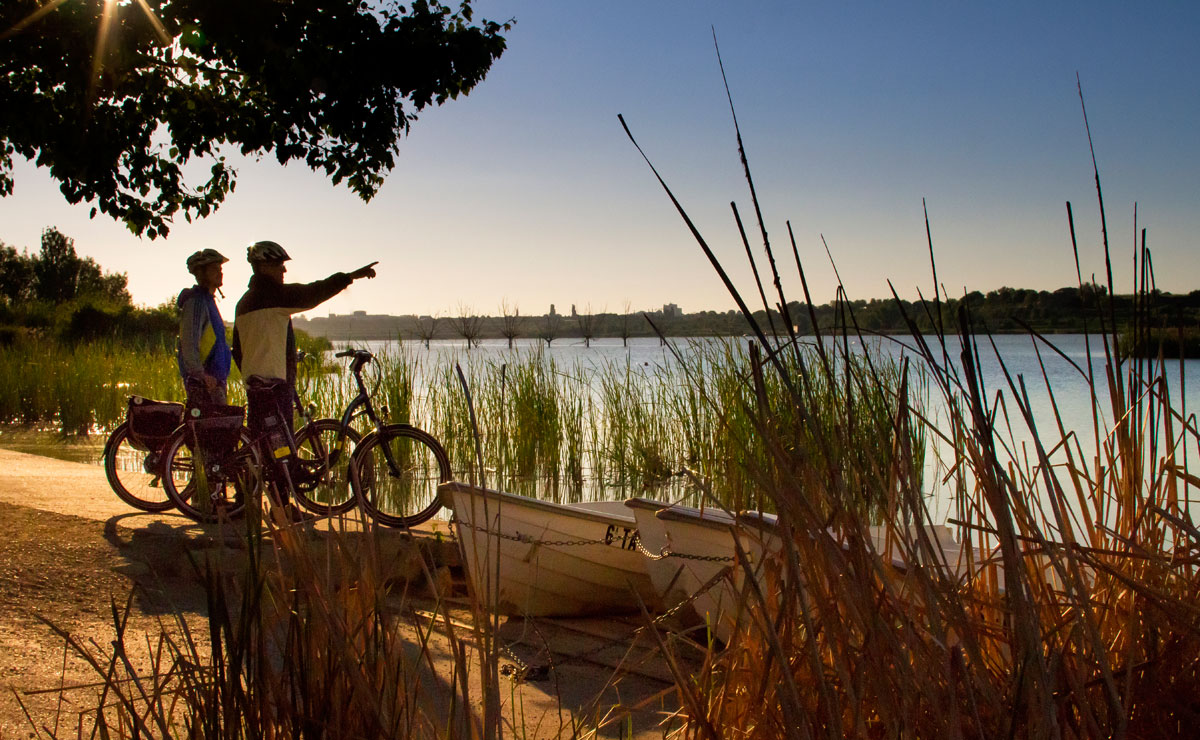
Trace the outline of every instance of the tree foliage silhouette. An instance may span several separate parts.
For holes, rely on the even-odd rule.
[[[125,222],[134,234],[165,237],[174,217],[201,218],[211,214],[234,188],[236,174],[223,156],[233,151],[252,156],[272,155],[281,163],[300,161],[369,201],[393,168],[399,140],[423,109],[470,92],[504,50],[507,24],[474,20],[470,0],[454,9],[437,1],[421,0],[403,6],[392,0],[203,0],[5,0],[0,11],[0,196],[12,194],[14,157],[24,157],[49,170],[69,203],[93,203],[92,216],[100,212]]]

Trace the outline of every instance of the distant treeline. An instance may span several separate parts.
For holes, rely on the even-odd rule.
[[[93,260],[76,254],[73,240],[52,227],[42,232],[39,252],[31,254],[0,242],[0,346],[7,345],[24,334],[45,335],[68,342],[109,339],[130,343],[173,344],[178,322],[174,306],[169,304],[153,308],[142,308],[132,305],[125,274],[106,272]]]
[[[558,338],[615,338],[655,336],[655,329],[667,336],[735,336],[750,333],[750,325],[738,311],[683,313],[645,312],[526,316],[440,316],[339,315],[297,321],[297,327],[334,340],[425,339],[455,339],[538,338],[551,343]],[[1183,296],[1156,292],[1144,298],[1145,306],[1137,306],[1133,295],[1117,295],[1110,301],[1104,286],[1089,284],[1050,291],[1004,288],[986,293],[975,291],[958,298],[941,298],[941,323],[949,333],[956,332],[959,305],[965,305],[978,332],[1015,333],[1031,329],[1044,333],[1098,332],[1102,326],[1130,328],[1136,309],[1143,309],[1151,327],[1195,329],[1200,321],[1200,289]],[[810,308],[798,302],[789,303],[786,319],[776,307],[768,314],[760,308],[753,317],[766,332],[786,333],[788,318],[799,334],[813,334],[815,324],[822,332],[860,329],[872,333],[893,334],[909,332],[911,320],[920,332],[934,331],[937,311],[932,300],[913,302],[888,298],[827,303]]]
[[[0,347],[9,346],[22,338],[51,339],[68,346],[95,341],[110,342],[131,348],[159,347],[173,350],[178,332],[179,312],[173,300],[153,307],[134,306],[127,288],[127,276],[122,273],[107,272],[91,258],[78,256],[73,239],[50,227],[42,232],[38,252],[32,253],[0,242]],[[327,340],[301,334],[297,338],[300,347],[311,353],[331,348]],[[182,275],[178,287],[181,291],[191,280]],[[232,332],[232,317],[227,317],[227,332]]]
[[[920,332],[932,332],[938,320],[947,332],[955,332],[959,305],[966,305],[977,332],[1018,333],[1030,328],[1041,333],[1079,333],[1114,326],[1127,335],[1140,315],[1140,328],[1154,331],[1126,344],[1140,353],[1153,353],[1162,342],[1195,346],[1200,338],[1200,289],[1182,296],[1155,291],[1139,298],[1131,295],[1108,296],[1105,286],[1089,283],[1048,292],[1004,287],[987,293],[974,291],[957,298],[941,298],[939,319],[933,302],[881,299],[834,302],[812,307],[796,302],[788,303],[786,317],[777,309],[755,311],[754,320],[768,333],[786,334],[789,320],[798,334],[811,335],[817,327],[823,332],[856,331],[885,334],[907,333],[910,320]],[[39,253],[20,252],[0,241],[0,347],[28,332],[72,342],[100,339],[173,346],[179,320],[173,301],[150,309],[132,305],[125,274],[105,272],[94,260],[77,255],[73,240],[52,227],[42,233]],[[583,339],[664,336],[738,336],[752,332],[749,323],[739,311],[683,313],[670,306],[646,312],[590,312],[563,314],[482,316],[466,314],[440,316],[340,315],[296,321],[296,328],[314,336],[337,340],[539,339],[551,344],[559,338]]]

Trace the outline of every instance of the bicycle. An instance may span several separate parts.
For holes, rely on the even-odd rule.
[[[248,502],[254,500],[266,481],[262,475],[263,460],[258,442],[243,425],[244,409],[238,406],[191,408],[188,417],[171,435],[164,448],[160,470],[163,489],[172,503],[182,513],[200,524],[241,517]]]
[[[350,423],[357,412],[368,417],[375,428],[361,439],[350,458],[349,471],[350,487],[356,500],[373,520],[388,527],[407,528],[429,521],[442,507],[437,492],[437,486],[454,478],[451,463],[442,445],[431,435],[412,425],[400,423],[387,424],[377,415],[362,376],[362,369],[375,358],[368,350],[343,350],[335,355],[339,358],[351,358],[351,368],[359,393],[351,402],[342,417],[341,426],[343,430],[350,429]]]
[[[107,479],[114,492],[127,504],[143,511],[158,513],[172,509],[174,505],[161,484],[162,474],[160,468],[166,445],[172,434],[183,422],[185,410],[182,403],[156,401],[135,395],[129,397],[126,419],[114,429],[106,441],[102,458]]]
[[[163,459],[163,485],[165,492],[180,512],[201,524],[240,517],[249,503],[268,486],[282,486],[307,508],[322,514],[338,513],[352,507],[355,500],[344,494],[340,497],[348,500],[349,506],[332,506],[321,500],[335,496],[320,492],[349,488],[343,465],[338,475],[337,456],[321,443],[321,435],[334,420],[322,419],[307,422],[297,435],[265,433],[256,437],[243,425],[244,408],[235,406],[198,409],[167,441]],[[297,450],[296,456],[280,467],[265,463],[281,447],[286,451]],[[311,412],[305,412],[305,419],[311,419]],[[208,495],[197,495],[197,491],[206,491]],[[353,430],[349,436],[353,440],[356,434]]]
[[[386,526],[407,527],[426,521],[440,509],[435,486],[452,478],[449,458],[435,438],[408,424],[385,424],[376,412],[362,375],[362,368],[375,358],[368,350],[347,350],[336,354],[337,358],[352,358],[350,367],[359,393],[350,401],[340,420],[328,419],[309,420],[294,437],[295,467],[283,467],[283,480],[262,481],[263,460],[273,452],[263,447],[264,438],[253,439],[243,427],[240,438],[224,451],[210,451],[203,465],[196,469],[193,450],[202,448],[196,421],[171,437],[164,456],[164,489],[183,513],[200,522],[214,522],[222,516],[239,516],[258,481],[285,485],[302,507],[322,516],[342,514],[360,503],[369,517]],[[205,475],[209,496],[191,500],[180,486],[197,469]],[[376,428],[363,437],[352,423],[365,415]],[[410,510],[413,501],[419,504],[415,511]],[[436,470],[436,479],[429,477]]]

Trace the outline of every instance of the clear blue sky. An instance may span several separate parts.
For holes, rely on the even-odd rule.
[[[368,205],[301,167],[241,160],[237,190],[215,216],[195,224],[176,223],[168,240],[139,240],[115,223],[66,204],[49,178],[25,163],[18,167],[15,195],[0,200],[0,241],[35,250],[43,227],[56,226],[107,269],[126,272],[135,301],[150,305],[169,299],[189,280],[182,261],[193,250],[212,246],[230,256],[223,309],[229,315],[249,275],[243,247],[256,239],[274,239],[291,251],[290,279],[309,280],[379,259],[379,279],[361,282],[309,315],[347,312],[456,314],[463,305],[493,315],[502,299],[533,315],[549,308],[644,309],[674,301],[686,311],[732,308],[732,301],[616,120],[622,112],[637,138],[747,294],[752,288],[728,203],[735,200],[748,223],[754,219],[711,36],[716,30],[755,181],[791,298],[801,298],[785,233],[790,219],[816,301],[832,299],[835,283],[820,238],[824,234],[852,298],[885,297],[889,278],[906,298],[931,291],[921,200],[928,202],[940,279],[952,293],[1009,286],[1052,289],[1075,282],[1064,202],[1073,202],[1084,273],[1104,274],[1098,211],[1075,74],[1082,78],[1105,194],[1119,291],[1131,288],[1134,203],[1154,256],[1160,288],[1178,293],[1200,288],[1200,75],[1200,3],[1037,2],[593,2],[486,0],[475,5],[478,16],[516,20],[507,51],[472,95],[421,115],[380,195]]]

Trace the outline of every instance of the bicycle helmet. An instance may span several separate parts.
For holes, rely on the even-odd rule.
[[[290,260],[290,257],[281,245],[273,241],[259,241],[247,248],[247,259],[249,263],[270,262],[280,262]]]
[[[192,254],[187,258],[186,263],[188,271],[194,274],[200,269],[211,264],[223,264],[229,260],[215,249],[208,248],[203,250],[197,251]]]

